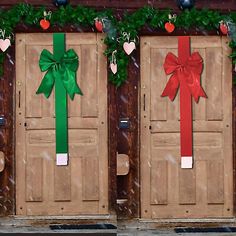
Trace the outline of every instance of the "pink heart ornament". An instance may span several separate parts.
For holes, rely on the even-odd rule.
[[[2,40],[4,39],[0,39],[0,48],[4,53],[6,51],[11,44],[10,40],[8,39]]]
[[[123,48],[126,53],[126,54],[130,55],[132,52],[136,47],[134,42],[129,42],[131,43],[126,42],[123,44]]]
[[[110,66],[110,68],[113,74],[116,74],[117,72],[117,64],[111,63]]]

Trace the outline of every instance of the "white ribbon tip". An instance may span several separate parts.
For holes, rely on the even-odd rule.
[[[185,169],[189,169],[193,168],[193,157],[191,156],[182,156],[181,159],[181,168]]]
[[[66,153],[60,153],[56,154],[56,165],[59,166],[67,166],[68,164],[68,154]]]

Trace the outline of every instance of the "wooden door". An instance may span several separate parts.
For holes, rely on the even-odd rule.
[[[212,217],[229,217],[233,215],[233,195],[232,128],[232,84],[231,61],[228,57],[230,50],[227,44],[229,40],[225,37],[211,36],[203,36],[199,37],[191,37],[191,45],[192,51],[199,51],[204,61],[204,68],[202,76],[202,85],[208,97],[207,99],[201,98],[198,104],[193,101],[193,127],[194,165],[193,169],[180,169],[180,133],[179,110],[179,92],[174,102],[160,96],[169,78],[164,73],[163,65],[164,59],[169,51],[178,56],[178,37],[142,37],[141,42],[141,217],[146,218],[183,218]]]
[[[17,34],[16,39],[16,152],[16,215],[68,215],[91,214],[108,214],[108,181],[107,126],[107,81],[106,58],[103,54],[104,48],[101,40],[102,36],[95,34],[77,33],[75,34],[66,34],[66,49],[73,48],[79,56],[79,67],[77,75],[78,83],[84,93],[83,97],[76,95],[74,101],[68,100],[69,152],[69,166],[56,166],[55,153],[55,127],[54,94],[47,99],[42,95],[36,95],[36,91],[42,79],[43,75],[40,71],[38,63],[40,54],[44,48],[53,51],[53,39],[52,34]]]

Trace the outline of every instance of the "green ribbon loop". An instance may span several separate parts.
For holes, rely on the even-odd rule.
[[[51,93],[55,83],[56,78],[60,78],[62,82],[65,89],[69,95],[72,101],[74,99],[74,95],[76,94],[83,95],[83,94],[76,81],[76,73],[79,65],[79,61],[78,56],[74,50],[70,49],[63,54],[62,58],[58,61],[52,53],[45,49],[44,49],[40,55],[39,66],[42,72],[43,72],[47,71],[36,93],[37,94],[43,93],[47,99],[49,97]]]

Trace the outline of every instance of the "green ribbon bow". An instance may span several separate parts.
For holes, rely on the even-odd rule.
[[[45,49],[44,49],[40,55],[39,66],[42,72],[43,72],[47,71],[36,93],[37,94],[43,93],[47,99],[50,95],[54,86],[56,78],[57,79],[61,79],[62,82],[65,89],[69,95],[72,101],[74,99],[74,95],[77,94],[83,95],[83,94],[76,81],[76,73],[79,65],[79,61],[78,56],[74,50],[73,49],[69,49],[69,50],[65,52],[61,60],[57,61],[52,53]]]

